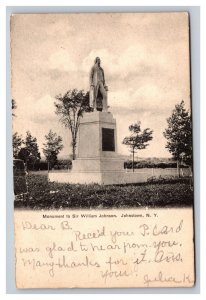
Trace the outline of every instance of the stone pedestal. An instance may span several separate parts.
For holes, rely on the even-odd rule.
[[[117,142],[116,121],[113,117],[111,113],[107,112],[98,112],[85,113],[81,120],[78,133],[77,146],[77,159],[72,162],[72,170],[70,174],[71,178],[77,175],[79,183],[92,183],[113,184],[114,180],[117,175],[117,172],[121,172],[124,171],[124,162],[122,158],[118,155],[117,150]]]
[[[92,158],[90,159],[96,158],[116,156],[117,154],[117,142],[116,121],[110,112],[103,112],[97,111],[90,113],[85,113],[81,119],[79,128],[78,132],[77,147],[77,159],[81,158]]]

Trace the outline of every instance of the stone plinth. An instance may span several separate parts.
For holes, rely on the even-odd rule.
[[[77,147],[77,159],[90,158],[92,159],[97,158],[116,156],[117,154],[117,141],[116,122],[111,113],[105,112],[101,112],[97,111],[90,113],[85,113],[82,118],[80,124],[78,132]]]
[[[117,142],[116,121],[113,117],[111,113],[105,112],[98,112],[85,113],[81,120],[78,133],[77,148],[77,159],[72,162],[72,168],[71,177],[72,181],[77,180],[82,183],[90,183],[94,182],[99,183],[110,182],[111,177],[116,177],[116,172],[122,172],[124,169],[124,162],[122,158],[118,155],[117,150]],[[105,182],[105,175],[107,179]],[[75,177],[80,179],[74,179]],[[111,180],[112,183],[115,180]]]

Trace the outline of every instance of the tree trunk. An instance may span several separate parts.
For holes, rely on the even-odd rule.
[[[73,143],[72,148],[72,159],[75,160],[76,158],[76,147]]]
[[[134,173],[134,148],[133,150],[133,154],[132,152],[133,155],[133,159],[132,163],[133,171]]]
[[[180,162],[181,161],[177,160],[177,172],[179,179],[180,177]]]

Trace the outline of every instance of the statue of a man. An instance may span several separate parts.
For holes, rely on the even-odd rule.
[[[107,91],[108,89],[105,83],[104,71],[100,65],[101,61],[99,57],[96,57],[93,67],[91,68],[90,75],[90,107],[94,108],[94,111],[97,110],[97,100],[100,94],[100,97],[102,101],[102,111],[107,111],[108,108],[107,103]]]

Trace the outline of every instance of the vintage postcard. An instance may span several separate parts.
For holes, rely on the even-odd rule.
[[[15,14],[11,16],[11,80],[13,136],[14,218],[15,224],[16,288],[66,288],[154,287],[192,287],[195,283],[194,234],[193,206],[194,202],[193,179],[191,102],[190,79],[189,16],[187,12],[168,13],[78,13],[56,14]]]

